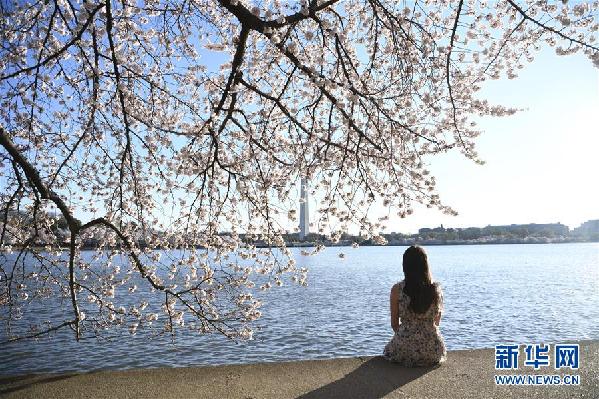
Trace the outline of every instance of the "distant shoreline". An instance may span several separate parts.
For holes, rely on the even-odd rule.
[[[451,246],[466,245],[470,246],[479,245],[498,245],[541,244],[557,244],[580,243],[594,243],[599,242],[599,240],[566,240],[544,241],[540,240],[536,241],[528,240],[512,240],[508,241],[504,240],[474,241],[467,240],[461,241],[444,241],[446,242],[435,240],[408,240],[405,242],[395,242],[382,245],[378,244],[359,244],[360,247],[365,246],[369,247],[374,246],[378,247],[393,246],[408,246],[412,245],[433,246]],[[299,243],[286,243],[287,247],[297,247],[301,248],[306,247],[315,247],[319,243],[311,242],[301,242]],[[344,243],[324,244],[327,247],[351,247],[354,242],[342,242]],[[260,248],[268,248],[267,244],[263,246],[255,245]]]
[[[560,240],[552,240],[540,238],[532,240],[503,240],[499,239],[479,240],[450,240],[446,241],[438,240],[408,240],[400,242],[392,242],[385,244],[363,243],[358,243],[358,247],[394,247],[415,245],[428,246],[461,246],[491,245],[554,244],[587,243],[598,243],[599,239],[581,240],[572,239]],[[313,248],[320,244],[326,247],[352,247],[355,241],[343,240],[336,243],[326,242],[290,242],[285,244],[289,248]],[[98,246],[88,245],[84,245],[79,248],[85,251],[90,251],[98,249]],[[278,248],[262,243],[250,243],[257,248]],[[156,247],[155,250],[172,250],[183,249],[183,247]],[[45,250],[44,246],[35,245],[27,248],[33,250]],[[122,247],[116,246],[104,247],[105,250],[123,249]],[[12,251],[20,251],[22,247],[14,245]],[[141,249],[145,249],[149,246],[141,244],[137,247]],[[64,250],[68,250],[68,245],[62,245]],[[203,249],[206,247],[196,246],[195,249]],[[0,253],[6,251],[0,249]]]

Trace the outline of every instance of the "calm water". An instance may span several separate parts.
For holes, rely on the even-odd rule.
[[[298,266],[307,266],[309,270],[308,288],[290,285],[274,289],[263,296],[264,302],[254,341],[235,343],[219,336],[179,335],[174,342],[169,338],[155,338],[152,342],[142,335],[118,337],[110,340],[91,339],[76,343],[71,333],[54,335],[51,340],[16,343],[0,347],[0,374],[20,374],[28,372],[69,371],[110,368],[117,369],[136,367],[171,367],[341,357],[379,354],[392,334],[388,313],[388,297],[391,285],[402,278],[401,263],[402,247],[364,247],[358,248],[329,248],[315,257],[297,256]],[[505,342],[524,343],[553,342],[570,339],[599,339],[599,243],[577,244],[454,246],[427,247],[434,278],[442,283],[445,297],[445,312],[440,326],[448,349],[482,348]],[[338,257],[340,251],[347,255],[343,260]]]

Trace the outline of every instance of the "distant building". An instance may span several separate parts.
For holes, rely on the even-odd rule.
[[[434,228],[420,228],[418,232],[422,235],[422,234],[433,233],[441,233],[446,231],[446,230],[443,226],[443,224],[441,224],[440,227]]]
[[[507,226],[488,226],[492,228],[506,229],[507,231],[519,229],[526,229],[529,234],[540,233],[551,233],[557,235],[569,235],[569,227],[565,225],[558,222],[559,223],[542,224],[538,224],[534,223],[530,224],[514,224]]]
[[[566,225],[559,223],[543,224],[522,224],[500,225],[495,226],[491,225],[482,228],[474,227],[453,229],[451,228],[447,229],[442,225],[436,228],[423,228],[419,229],[419,235],[429,235],[437,233],[452,233],[454,232],[472,234],[481,236],[488,235],[505,235],[503,234],[529,235],[567,236],[569,233],[569,229]]]
[[[597,220],[589,220],[583,223],[579,227],[574,229],[573,233],[582,235],[589,234],[599,233],[599,219]]]

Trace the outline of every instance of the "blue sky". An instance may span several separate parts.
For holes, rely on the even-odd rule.
[[[438,211],[419,206],[408,219],[391,218],[387,231],[416,232],[419,227],[445,226],[460,227],[519,223],[564,223],[572,228],[589,219],[599,219],[599,72],[584,55],[558,56],[550,49],[544,49],[531,64],[527,65],[515,80],[502,79],[485,83],[480,96],[492,102],[526,109],[510,117],[481,119],[480,124],[485,133],[478,138],[479,154],[486,164],[478,165],[457,153],[445,154],[430,159],[430,169],[437,178],[441,199],[459,212],[458,216],[445,216]]]

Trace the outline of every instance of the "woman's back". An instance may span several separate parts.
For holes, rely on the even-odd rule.
[[[413,310],[411,306],[411,297],[406,293],[405,286],[405,280],[396,284],[394,288],[398,290],[398,306],[399,315],[402,321],[402,325],[406,326],[411,324],[420,325],[424,327],[435,327],[435,321],[442,311],[442,294],[441,289],[438,283],[432,283],[433,296],[432,300],[427,308],[423,313],[419,313]]]
[[[422,312],[416,312],[411,305],[411,298],[405,291],[405,280],[394,285],[395,295],[392,291],[392,300],[396,300],[397,305],[396,309],[400,322],[395,334],[384,350],[384,356],[390,360],[408,367],[433,365],[444,361],[446,354],[446,349],[438,327],[443,307],[443,297],[441,289],[437,283],[433,283],[434,294],[429,306]]]

